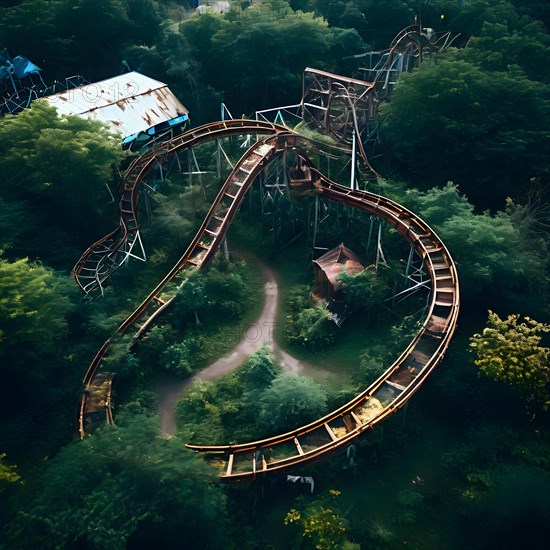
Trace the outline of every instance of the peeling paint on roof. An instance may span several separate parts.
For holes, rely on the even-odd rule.
[[[346,273],[351,276],[355,275],[364,270],[364,267],[355,253],[341,243],[340,245],[324,254],[316,260],[313,261],[325,274],[330,283],[331,283],[336,291],[342,287],[338,277],[342,274]]]
[[[76,115],[106,123],[115,132],[122,133],[123,138],[145,131],[157,125],[188,114],[187,110],[164,83],[155,80],[137,72],[130,72],[106,80],[85,85],[43,98],[47,102],[56,107],[59,113],[63,115]]]

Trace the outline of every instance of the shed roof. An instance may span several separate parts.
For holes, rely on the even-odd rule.
[[[359,257],[342,243],[339,246],[327,252],[313,262],[325,273],[325,275],[336,291],[341,287],[338,277],[344,272],[350,275],[354,275],[364,270],[364,267],[361,263]]]
[[[84,85],[43,98],[58,109],[59,114],[68,115],[76,115],[106,123],[112,131],[119,132],[125,138],[147,130],[159,124],[183,117],[182,121],[188,117],[188,111],[173,94],[165,84],[134,71],[98,82]]]

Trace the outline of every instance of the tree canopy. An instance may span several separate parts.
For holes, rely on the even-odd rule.
[[[178,439],[167,439],[159,437],[158,418],[140,414],[125,417],[120,413],[116,427],[106,427],[94,436],[72,444],[61,451],[51,462],[39,488],[34,488],[32,502],[11,527],[11,538],[22,548],[31,548],[37,544],[50,546],[53,540],[60,547],[77,542],[93,548],[112,548],[121,549],[151,541],[164,545],[175,545],[184,538],[198,548],[221,545],[227,533],[227,517],[225,509],[225,496],[213,482],[216,474],[196,454],[185,449]],[[24,534],[30,532],[35,536],[29,539]]]
[[[5,489],[5,485],[15,483],[21,479],[17,472],[17,467],[13,465],[3,462],[7,455],[4,453],[0,453],[0,495]]]
[[[321,417],[326,411],[326,393],[317,383],[310,379],[288,374],[282,374],[273,380],[272,384],[263,394],[259,403],[260,409],[260,422],[274,432],[279,431],[283,432]]]
[[[482,333],[472,335],[470,346],[476,354],[475,364],[480,368],[480,372],[493,379],[506,382],[518,388],[526,394],[527,399],[540,401],[546,409],[550,406],[550,399],[547,388],[550,383],[550,348],[541,346],[542,334],[550,332],[550,325],[538,322],[528,317],[521,321],[518,314],[509,315],[506,319],[502,319],[495,313],[490,310],[487,324]]]
[[[237,104],[244,111],[257,110],[277,104],[295,103],[300,93],[301,74],[305,66],[324,68],[329,66],[332,58],[330,51],[332,47],[349,49],[346,53],[355,53],[364,44],[356,34],[351,33],[345,38],[340,34],[334,35],[325,20],[311,12],[294,11],[284,0],[273,0],[269,2],[255,3],[235,12],[229,11],[227,15],[211,13],[196,15],[182,24],[181,31],[191,45],[195,56],[201,65],[203,78],[223,93],[224,101],[230,105]],[[265,63],[266,53],[269,57],[269,63]]]
[[[344,272],[339,277],[343,289],[346,295],[346,301],[352,309],[359,308],[367,310],[373,306],[381,303],[388,295],[388,288],[377,272],[374,266],[370,266],[356,275],[351,276]]]
[[[427,62],[411,73],[402,75],[390,102],[383,106],[383,137],[401,158],[421,169],[439,184],[451,179],[466,193],[485,206],[501,206],[506,196],[520,197],[532,178],[548,175],[549,169],[544,153],[550,146],[550,89],[546,84],[529,80],[519,71],[500,72],[486,69],[464,59],[454,59],[450,56],[436,62]]]
[[[125,48],[132,44],[152,44],[159,35],[162,25],[157,3],[152,0],[103,0],[100,4],[94,0],[24,0],[18,5],[5,9],[0,20],[0,36],[12,55],[25,55],[46,71],[50,78],[63,79],[76,73],[99,80],[120,72]]]
[[[468,296],[486,303],[489,298],[505,296],[506,300],[517,307],[537,309],[541,304],[539,296],[546,297],[549,289],[546,275],[550,257],[547,242],[535,230],[528,210],[508,201],[504,210],[492,215],[489,211],[476,214],[474,206],[459,190],[455,184],[449,183],[443,188],[434,187],[425,192],[399,183],[381,181],[380,192],[394,198],[415,212],[419,212],[438,234],[449,249],[459,269],[461,287]]]
[[[231,349],[262,297],[260,274],[222,260],[205,272],[193,272],[161,319],[136,342],[131,331],[113,337],[104,368],[113,374],[115,426],[103,426],[82,441],[70,443],[83,374],[97,350],[192,237],[221,184],[216,173],[216,141],[195,149],[201,174],[185,175],[174,168],[150,199],[152,223],[141,232],[150,262],[119,270],[103,300],[80,302],[67,273],[80,253],[117,222],[118,214],[107,187],[114,193],[125,158],[119,139],[96,122],[58,115],[39,101],[18,115],[0,118],[0,413],[0,522],[6,546],[17,548],[58,547],[99,548],[192,547],[203,548],[388,548],[521,547],[528,532],[532,547],[547,547],[549,461],[548,407],[548,324],[535,321],[548,315],[548,156],[550,133],[549,8],[542,0],[301,0],[231,3],[226,13],[199,13],[180,0],[5,0],[0,9],[0,40],[11,56],[25,55],[42,68],[46,83],[79,73],[93,82],[131,68],[166,83],[189,109],[193,125],[218,119],[220,99],[234,115],[299,102],[301,73],[307,65],[349,76],[367,59],[356,55],[386,47],[398,31],[411,24],[463,33],[452,47],[399,78],[394,94],[382,108],[380,141],[371,159],[395,181],[359,181],[360,186],[394,199],[426,220],[441,237],[457,264],[461,293],[461,319],[444,361],[406,409],[388,418],[388,428],[354,442],[349,453],[306,468],[321,491],[309,495],[309,487],[274,476],[266,483],[223,489],[217,482],[222,460],[188,452],[182,443],[223,444],[255,440],[300,426],[340,406],[375,380],[410,342],[426,303],[422,291],[388,307],[374,320],[352,314],[339,329],[325,307],[312,307],[312,195],[291,193],[274,201],[268,216],[259,217],[259,194],[254,188],[228,232],[229,251],[237,240],[274,267],[281,277],[282,312],[273,337],[299,360],[325,384],[285,373],[265,348],[233,372],[214,381],[193,383],[177,406],[178,435],[169,437],[159,431],[157,383],[190,376]],[[388,225],[380,232],[388,266],[343,281],[349,298],[370,313],[391,287],[398,290],[410,245]],[[345,239],[368,257],[369,218],[344,206],[321,201],[315,247],[331,247]],[[312,147],[306,154],[335,180],[348,182],[349,155],[343,152],[324,158]],[[346,432],[346,426],[331,421],[330,430],[298,437],[305,452],[311,437],[327,441]],[[491,313],[486,327],[469,339],[496,305],[508,318]],[[242,152],[236,139],[225,148],[229,156]],[[337,477],[341,491],[325,491]],[[524,398],[535,415],[525,416]],[[322,150],[332,150],[325,135]]]
[[[73,308],[70,297],[74,292],[71,283],[48,268],[24,258],[13,262],[0,258],[0,277],[2,281],[0,288],[0,356],[9,357],[9,363],[21,365],[34,353],[48,353],[54,351],[61,340],[67,337],[68,331],[67,315]]]
[[[505,0],[493,3],[480,0],[466,4],[457,19],[463,22],[475,14],[475,20],[484,24],[469,31],[474,34],[463,49],[452,48],[431,62],[424,62],[410,74],[401,75],[391,100],[382,106],[382,138],[401,160],[438,185],[452,179],[481,207],[500,208],[508,195],[518,199],[524,194],[532,177],[541,177],[547,181],[550,169],[545,152],[550,146],[550,94],[548,68],[542,60],[548,56],[550,35],[541,23],[519,14],[513,4]]]
[[[7,244],[20,255],[33,253],[65,266],[67,249],[81,248],[99,236],[97,228],[106,222],[102,215],[109,211],[110,194],[107,188],[113,182],[116,167],[126,154],[121,148],[119,138],[109,133],[101,123],[74,116],[58,116],[54,107],[39,101],[17,115],[7,115],[0,119],[0,152],[3,183],[0,189],[0,213],[8,235],[12,235]],[[38,229],[45,224],[49,225],[48,236]]]

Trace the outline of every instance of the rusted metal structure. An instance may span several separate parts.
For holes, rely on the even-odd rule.
[[[52,88],[46,85],[40,73],[43,70],[27,58],[21,55],[11,58],[5,49],[0,49],[0,115],[9,114],[16,114],[30,105],[33,100],[52,93]],[[53,87],[57,86],[74,87],[75,77],[71,77],[60,83],[54,83]]]
[[[107,125],[111,131],[122,135],[123,144],[127,146],[139,145],[184,125],[188,120],[188,111],[170,90],[167,85],[137,72],[133,71],[98,82],[89,83],[44,97],[44,101],[55,107],[60,115],[75,115],[83,118],[100,121]]]
[[[319,173],[307,159],[308,140],[290,131],[281,131],[254,144],[239,161],[220,190],[197,234],[180,260],[134,312],[119,326],[118,333],[133,329],[137,341],[175,297],[164,292],[168,282],[182,283],[185,278],[185,272],[194,268],[205,269],[218,249],[246,193],[266,165],[289,149],[301,151],[301,157],[308,165],[308,170],[302,170],[302,174],[309,174],[310,180],[300,179],[304,190],[368,213],[386,221],[408,240],[420,256],[430,277],[431,296],[428,313],[420,330],[398,359],[370,386],[350,402],[332,413],[308,425],[278,436],[245,444],[214,446],[188,445],[193,449],[226,458],[226,466],[222,478],[228,481],[241,481],[295,468],[332,454],[347,447],[361,435],[401,408],[416,391],[444,356],[456,326],[460,301],[457,272],[449,252],[435,233],[421,218],[391,200],[364,191],[352,190],[332,182]],[[79,433],[82,438],[87,430],[88,409],[87,402],[102,363],[108,354],[111,343],[107,341],[97,354],[85,377],[86,388],[80,409]]]
[[[416,24],[402,30],[394,39],[388,49],[361,54],[353,57],[365,60],[366,67],[360,69],[358,77],[350,78],[312,68],[305,68],[302,79],[302,98],[300,103],[256,112],[256,118],[285,124],[285,119],[292,120],[300,119],[317,126],[340,143],[349,146],[352,152],[352,164],[351,187],[355,185],[354,169],[356,152],[359,155],[367,169],[364,175],[368,177],[379,176],[369,162],[366,148],[368,143],[377,140],[378,132],[378,113],[381,102],[388,97],[397,82],[398,75],[409,71],[426,57],[431,57],[453,45],[459,35],[451,32],[436,33],[431,29],[422,29]]]
[[[372,175],[378,175],[369,163],[365,147],[368,141],[375,140],[377,136],[379,104],[388,97],[396,83],[399,74],[409,71],[426,56],[431,56],[450,47],[458,36],[449,32],[438,34],[414,25],[404,29],[396,36],[387,50],[367,53],[356,57],[364,57],[368,63],[366,67],[360,70],[361,78],[349,78],[310,68],[304,70],[301,109],[301,116],[305,121],[313,120],[327,133],[341,143],[345,143],[357,151]]]
[[[164,161],[175,156],[182,150],[223,137],[246,134],[270,134],[288,132],[286,128],[267,122],[248,120],[231,120],[202,126],[175,138],[164,144],[150,150],[132,163],[126,172],[120,188],[120,226],[88,248],[73,269],[73,275],[81,288],[87,293],[103,291],[103,287],[111,273],[129,257],[136,242],[140,239],[138,215],[139,194],[143,180],[155,167],[159,160]],[[214,211],[213,206],[185,255],[141,304],[119,327],[116,334],[121,334],[131,327],[135,327],[134,338],[139,339],[154,320],[172,301],[174,296],[160,296],[166,284],[171,281],[185,268],[196,266],[206,267],[219,247],[226,230],[232,218],[225,219],[227,212]],[[95,380],[111,346],[111,338],[99,350],[88,369],[83,380],[84,389],[78,413],[78,435],[83,437],[96,410],[95,405],[88,400],[95,385]],[[223,223],[224,230],[221,238],[215,239]],[[219,194],[214,204],[225,199]],[[215,245],[210,253],[206,255],[213,242]],[[112,418],[110,411],[107,418]]]
[[[396,71],[408,69],[424,50],[433,53],[449,47],[456,36],[446,32],[441,36],[422,33],[417,25],[402,30],[393,41],[389,49],[383,52],[373,52],[382,56],[366,74],[372,81],[364,81],[308,68],[304,71],[301,103],[294,106],[304,121],[313,123],[351,150],[351,189],[356,187],[355,168],[357,164],[356,153],[361,158],[366,169],[363,176],[378,176],[369,163],[364,145],[372,136],[377,121],[378,105],[394,84]],[[275,122],[268,122],[266,110],[257,121],[225,120],[198,128],[175,140],[166,140],[132,163],[120,188],[120,226],[87,249],[73,268],[73,275],[84,292],[90,296],[102,295],[111,274],[129,258],[146,261],[146,253],[141,238],[138,211],[143,179],[139,174],[151,172],[151,162],[161,169],[176,148],[181,151],[192,148],[203,141],[228,135],[227,129],[232,128],[234,134],[251,135],[281,131],[286,128],[276,121],[285,122],[280,109],[276,109]],[[102,91],[97,98],[97,107],[85,112],[83,116],[104,117],[99,113],[103,110],[107,119],[118,121],[118,125],[132,121],[137,112],[133,106],[125,115],[126,105],[132,105],[135,97],[127,94],[141,92],[144,99],[152,91],[158,94],[164,85],[141,75],[145,80],[140,87],[134,73],[128,73],[123,80],[111,79],[99,84]],[[78,89],[78,96],[70,96],[75,90],[52,96],[51,100],[60,108],[60,103],[66,104],[69,97],[80,97],[73,109],[82,110],[91,106],[86,102],[88,92],[85,86]],[[124,90],[125,100],[114,102],[114,92]],[[132,130],[147,124],[153,120],[143,123],[143,114]],[[94,98],[98,94],[96,82],[93,89]],[[221,110],[224,119],[226,110],[225,105]]]
[[[419,253],[430,276],[431,295],[428,313],[420,330],[401,356],[372,384],[353,400],[332,413],[308,425],[278,436],[244,444],[215,446],[187,445],[193,449],[226,458],[226,468],[222,477],[226,481],[250,480],[276,472],[283,472],[323,458],[348,446],[360,435],[373,429],[376,425],[401,408],[416,391],[444,356],[456,326],[460,301],[457,272],[451,257],[444,245],[431,228],[419,217],[391,200],[364,191],[352,190],[332,182],[311,167],[312,179],[309,187],[313,193],[372,214],[392,225]],[[254,149],[254,159],[261,153],[264,164],[287,147],[300,147],[305,141],[301,136],[281,135],[263,140]],[[240,187],[242,193],[247,184],[246,180]],[[225,185],[231,185],[233,173]]]
[[[249,120],[228,120],[201,126],[153,148],[132,162],[125,174],[119,190],[120,194],[119,208],[120,212],[119,226],[111,232],[97,241],[86,250],[73,268],[72,273],[77,283],[84,292],[89,295],[102,294],[105,286],[111,274],[129,258],[135,256],[135,250],[141,251],[140,260],[144,255],[140,232],[139,208],[140,194],[145,176],[159,164],[164,164],[167,160],[183,150],[190,149],[204,142],[233,135],[257,134],[269,134],[288,130],[281,126],[268,122]]]
[[[451,256],[443,243],[432,229],[417,215],[391,200],[374,194],[334,183],[318,171],[309,159],[310,140],[276,124],[258,121],[232,120],[201,127],[151,150],[133,162],[126,174],[121,189],[121,218],[119,227],[88,249],[74,270],[75,278],[84,290],[100,289],[113,269],[128,257],[128,249],[139,236],[137,209],[140,185],[147,173],[159,163],[176,155],[179,150],[207,141],[237,134],[269,134],[252,145],[234,167],[212,204],[201,226],[183,256],[131,315],[118,328],[117,335],[132,331],[134,343],[153,325],[175,298],[174,288],[184,284],[189,270],[206,268],[222,244],[228,229],[247,192],[269,164],[290,150],[299,155],[299,163],[292,167],[288,176],[290,186],[326,200],[335,202],[368,214],[390,225],[407,241],[421,262],[421,267],[429,279],[420,283],[430,291],[426,315],[419,331],[396,361],[387,367],[382,375],[351,401],[321,419],[283,434],[249,443],[213,446],[191,445],[187,447],[226,460],[222,476],[225,481],[243,481],[291,470],[343,450],[388,417],[402,408],[444,357],[457,324],[460,300],[457,272]],[[79,409],[78,432],[81,438],[88,432],[90,419],[97,411],[94,390],[103,384],[101,369],[111,347],[110,338],[96,354],[83,381],[85,388]],[[341,117],[339,107],[331,110],[339,116],[325,117],[334,132],[344,136],[346,119]],[[356,107],[348,90],[342,95],[351,107],[353,132],[358,132]],[[340,88],[341,80],[316,71],[316,82],[327,78],[331,88]],[[107,421],[112,422],[109,399],[104,399]],[[410,35],[406,31],[396,45]]]
[[[342,273],[352,276],[357,274],[365,269],[358,256],[342,243],[335,248],[327,252],[313,261],[315,274],[316,288],[314,292],[317,296],[326,298],[329,302],[343,302],[346,298],[341,290],[341,285],[339,278]]]

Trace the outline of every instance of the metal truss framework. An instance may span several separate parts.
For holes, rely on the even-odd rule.
[[[48,87],[38,74],[40,81],[39,83],[35,83],[30,86],[26,86],[19,90],[16,90],[12,93],[0,97],[0,116],[6,114],[15,114],[29,107],[32,101],[64,91],[76,88],[89,83],[84,77],[77,75],[69,77],[62,81],[56,81]]]
[[[141,242],[139,212],[140,194],[146,177],[155,168],[162,179],[169,159],[184,150],[188,150],[193,158],[192,147],[204,142],[233,135],[254,134],[267,134],[285,131],[286,128],[267,122],[248,120],[230,120],[202,126],[157,146],[132,162],[125,174],[120,190],[120,200],[119,204],[120,214],[119,226],[86,250],[72,270],[73,275],[80,288],[88,295],[102,294],[111,274],[131,257],[144,260],[146,255]],[[194,164],[188,172],[199,172],[195,157]]]
[[[243,444],[215,446],[188,445],[193,449],[225,458],[226,463],[222,477],[228,481],[247,480],[295,468],[320,459],[353,445],[358,437],[404,406],[444,356],[456,326],[460,302],[457,272],[449,252],[433,230],[417,215],[389,199],[355,188],[353,178],[351,189],[332,182],[315,168],[307,156],[313,142],[281,126],[265,121],[228,120],[202,127],[157,146],[134,161],[126,173],[121,189],[119,227],[88,249],[72,272],[84,291],[101,290],[110,273],[130,257],[141,257],[138,216],[138,197],[145,177],[154,170],[163,171],[163,167],[181,151],[188,150],[200,143],[232,135],[269,134],[267,138],[252,144],[234,167],[212,204],[206,218],[183,256],[141,304],[118,328],[116,335],[130,331],[135,344],[156,321],[175,298],[175,289],[184,283],[189,270],[206,268],[222,245],[227,231],[247,192],[273,162],[291,151],[298,154],[301,166],[281,176],[280,167],[273,168],[262,186],[262,203],[275,193],[285,193],[289,185],[315,195],[318,215],[320,199],[335,202],[371,215],[371,234],[378,219],[376,257],[378,262],[386,261],[381,245],[382,221],[388,224],[410,243],[411,249],[405,273],[408,288],[393,297],[394,302],[423,288],[430,288],[425,318],[420,330],[397,360],[372,384],[347,404],[315,422],[275,437]],[[422,35],[417,27],[406,29],[394,40],[384,63],[379,62],[372,70],[378,71],[372,83],[306,69],[300,115],[313,118],[325,131],[356,148],[367,165],[362,136],[376,110],[377,87],[392,86],[394,68],[406,66],[405,61],[395,61],[405,44],[422,56]],[[85,390],[81,400],[78,418],[78,434],[84,437],[95,414],[104,414],[108,422],[113,422],[110,404],[110,382],[101,368],[112,346],[109,338],[101,348],[90,365],[83,380]],[[93,397],[98,387],[107,387],[104,402]]]
[[[408,241],[422,262],[422,267],[429,275],[430,296],[427,315],[420,330],[398,359],[372,384],[349,403],[315,422],[278,436],[245,444],[214,446],[188,445],[193,449],[227,459],[222,479],[229,481],[241,481],[289,470],[333,454],[353,444],[360,435],[374,429],[377,424],[404,406],[444,356],[456,326],[460,300],[456,268],[445,246],[429,226],[418,216],[392,201],[365,191],[351,190],[327,179],[308,160],[307,149],[310,144],[306,138],[287,131],[264,139],[253,145],[236,165],[218,194],[197,234],[180,260],[134,312],[119,326],[118,335],[132,329],[135,343],[142,337],[174,299],[175,293],[166,288],[170,281],[177,287],[184,283],[188,271],[194,268],[203,269],[207,267],[224,240],[227,231],[248,190],[270,163],[290,150],[299,152],[301,161],[308,164],[301,169],[302,176],[288,174],[290,184],[314,195],[357,209],[386,222]],[[85,390],[79,410],[78,429],[81,438],[86,434],[89,422],[98,411],[93,394],[103,362],[108,355],[111,343],[108,339],[95,357],[84,378]],[[111,422],[110,401],[105,400],[106,419]],[[414,279],[414,257],[410,255],[409,274]]]
[[[192,148],[197,143],[195,138],[211,138],[210,132],[222,134],[230,126],[236,127],[238,132],[248,128],[243,146],[250,147],[252,134],[271,133],[285,128],[276,122],[285,123],[285,116],[298,116],[306,122],[313,122],[338,142],[350,148],[350,187],[354,190],[357,186],[356,169],[360,169],[356,157],[357,153],[367,169],[363,176],[378,177],[367,158],[366,145],[376,135],[378,107],[381,100],[388,95],[399,73],[410,68],[414,60],[428,54],[432,55],[450,46],[457,36],[446,33],[441,36],[420,31],[420,27],[412,26],[400,32],[386,51],[365,54],[374,66],[364,69],[365,75],[370,81],[349,78],[309,68],[304,70],[301,103],[296,105],[256,112],[257,121],[234,121],[230,112],[223,103],[221,107],[222,122],[207,125],[155,146],[131,165],[121,186],[120,213],[119,227],[87,249],[73,269],[73,273],[79,285],[89,297],[102,295],[112,273],[131,258],[146,261],[146,254],[140,234],[139,211],[139,199],[142,189],[148,184],[139,175],[150,162],[156,162],[161,180],[166,166],[166,157],[170,147],[189,150],[191,157],[188,172],[190,176],[201,173]],[[223,162],[233,166],[218,137],[217,142],[217,172],[221,177]],[[272,124],[266,119],[276,111],[275,120]]]
[[[378,132],[378,115],[380,103],[389,96],[396,84],[399,73],[409,71],[426,56],[431,57],[451,46],[459,35],[450,33],[435,34],[429,29],[421,29],[417,26],[411,26],[400,32],[392,42],[389,49],[360,55],[354,57],[365,59],[368,65],[360,70],[361,79],[345,77],[306,67],[303,76],[302,89],[301,116],[304,121],[313,121],[327,133],[341,143],[345,143],[352,148],[352,160],[356,150],[369,170],[372,176],[379,176],[369,163],[366,151],[367,144],[377,140]],[[352,188],[355,179],[352,172]],[[352,161],[352,171],[356,161]]]

